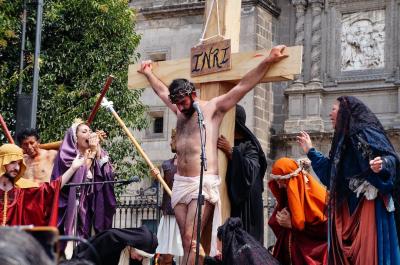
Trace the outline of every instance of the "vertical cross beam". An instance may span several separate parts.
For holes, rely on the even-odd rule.
[[[241,11],[241,1],[237,0],[218,0],[219,16],[216,13],[215,2],[208,24],[205,34],[205,39],[218,34],[218,28],[217,17],[219,17],[219,22],[221,34],[226,38],[231,40],[231,45],[232,53],[236,53],[239,52],[240,19]],[[218,160],[219,174],[221,179],[220,194],[221,197],[222,223],[230,216],[230,202],[229,202],[225,177],[227,169],[227,159],[225,155],[222,151],[218,151]],[[209,100],[215,97],[223,94],[230,90],[234,85],[229,83],[219,82],[212,83],[208,83],[200,84],[200,100]],[[234,108],[228,112],[227,112],[220,127],[220,133],[227,137],[231,144],[233,143],[235,116],[235,108]],[[213,0],[208,0],[206,4],[205,13],[205,22],[209,13]]]

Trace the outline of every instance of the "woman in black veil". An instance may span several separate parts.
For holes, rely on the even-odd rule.
[[[400,161],[379,120],[369,108],[357,98],[349,96],[343,96],[338,98],[332,109],[330,116],[334,130],[334,134],[330,152],[327,158],[313,147],[309,135],[303,131],[296,139],[312,163],[312,167],[322,183],[328,187],[330,193],[328,205],[328,264],[361,265],[390,264],[400,264],[400,255],[396,223],[399,208],[398,178]]]

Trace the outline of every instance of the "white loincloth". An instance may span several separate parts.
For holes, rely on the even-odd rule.
[[[174,215],[166,215],[161,218],[158,228],[157,234],[158,242],[158,246],[155,253],[164,254],[168,254],[173,255],[179,257],[184,255],[180,231]]]
[[[221,223],[221,219],[220,198],[219,191],[220,179],[218,175],[204,175],[203,181],[202,194],[205,200],[209,201],[210,203],[214,204],[214,210],[212,226],[211,243],[210,252],[210,256],[215,256],[217,253],[217,230]],[[174,179],[173,190],[172,188],[171,204],[173,208],[179,203],[188,204],[194,199],[198,199],[200,177],[186,177],[175,174]]]

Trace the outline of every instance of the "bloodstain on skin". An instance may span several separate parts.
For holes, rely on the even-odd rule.
[[[265,55],[261,54],[257,54],[253,56],[254,58],[259,57],[263,57]]]

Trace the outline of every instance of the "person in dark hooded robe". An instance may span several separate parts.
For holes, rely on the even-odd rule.
[[[210,265],[280,265],[279,261],[274,258],[262,244],[243,229],[241,220],[237,217],[233,218],[231,217],[221,226],[218,229],[217,235],[218,239],[217,243],[219,255],[212,257],[206,256],[201,246],[199,254],[201,263],[199,264]],[[192,250],[195,252],[196,248],[195,241],[192,241]]]
[[[81,237],[88,238],[94,233],[98,233],[112,227],[112,219],[115,212],[116,202],[113,185],[95,184],[80,187],[81,194],[79,200],[78,216],[75,217],[77,193],[77,187],[64,187],[61,191],[59,201],[58,227],[62,235],[74,235],[74,219],[78,218],[76,235]],[[70,182],[71,183],[85,183],[107,181],[115,180],[112,166],[109,160],[108,154],[101,148],[98,136],[90,130],[88,126],[81,121],[76,121],[67,131],[55,160],[52,175],[52,180],[64,173],[70,166],[73,159],[79,154],[86,151],[90,153],[86,162],[75,173]],[[69,252],[71,255],[72,247]]]
[[[266,157],[259,142],[256,137],[245,125],[246,119],[246,114],[244,108],[236,104],[235,131],[234,146],[232,147],[225,137],[221,135],[218,140],[217,145],[220,150],[224,152],[228,159],[228,164],[226,178],[228,194],[231,204],[231,217],[239,217],[242,221],[244,229],[261,243],[263,244],[264,236],[264,220],[262,194],[263,192],[263,180],[267,165]]]
[[[330,194],[328,204],[328,264],[353,265],[400,264],[400,255],[396,222],[399,209],[399,159],[382,126],[375,114],[357,98],[349,96],[341,96],[334,104],[330,116],[334,130],[334,134],[329,157],[325,157],[313,147],[310,137],[306,132],[301,132],[297,138],[298,142],[311,161],[313,169],[324,185],[328,187]]]
[[[120,229],[109,229],[97,234],[89,239],[89,243],[93,246],[97,253],[97,256],[88,245],[83,243],[79,244],[75,250],[73,259],[79,259],[88,260],[98,264],[98,259],[104,265],[150,265],[150,258],[154,256],[158,243],[157,238],[145,225],[138,228]]]

